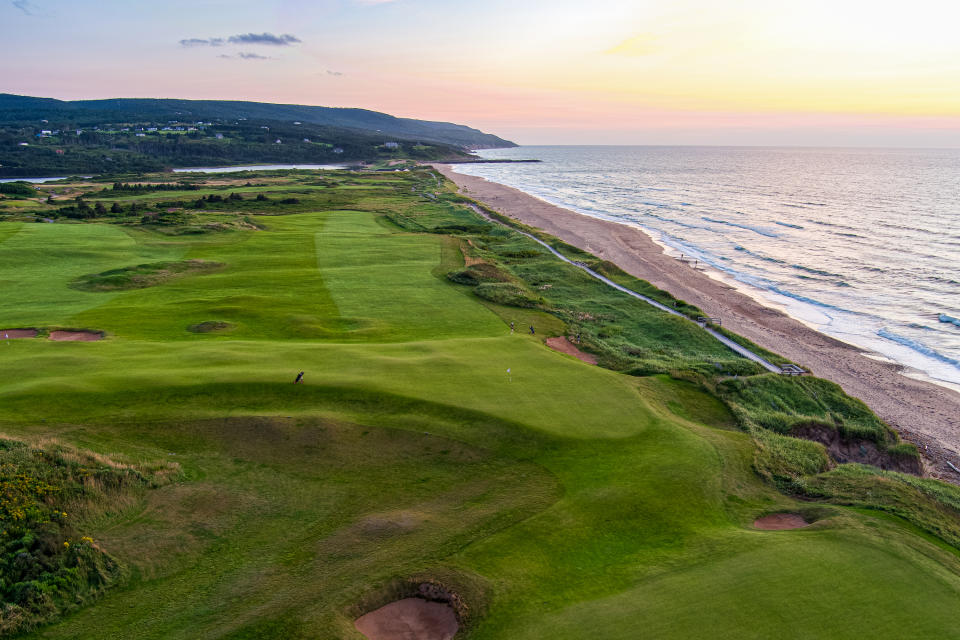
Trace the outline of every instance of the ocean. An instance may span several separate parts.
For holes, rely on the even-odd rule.
[[[755,148],[739,147],[529,146],[479,151],[484,158],[537,159],[538,163],[460,164],[455,170],[512,186],[547,201],[590,216],[639,226],[672,254],[695,258],[742,290],[829,335],[906,366],[908,374],[960,389],[960,150],[934,149]]]

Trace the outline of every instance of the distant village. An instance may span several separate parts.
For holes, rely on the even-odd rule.
[[[33,137],[41,139],[56,138],[64,134],[68,135],[73,134],[78,137],[87,132],[103,134],[132,134],[136,137],[146,137],[151,134],[159,135],[198,132],[203,132],[209,127],[216,126],[211,122],[199,121],[189,124],[178,121],[170,121],[164,125],[155,123],[147,125],[115,128],[105,125],[94,126],[86,129],[80,128],[64,131],[57,129],[42,129]],[[385,141],[382,146],[388,150],[398,150],[401,146],[399,142],[393,141]],[[219,141],[225,139],[225,133],[217,132],[212,136]],[[336,154],[345,153],[342,147],[334,147],[331,151]],[[301,143],[312,144],[311,138],[303,137]],[[278,136],[273,143],[277,144],[283,144],[284,140]],[[29,146],[29,142],[19,142],[19,146]],[[259,128],[269,131],[271,127],[264,125]],[[292,125],[302,125],[300,121],[294,121]],[[48,120],[42,120],[41,124],[48,124]],[[327,146],[331,146],[325,143],[318,143]],[[56,153],[63,153],[61,149]]]

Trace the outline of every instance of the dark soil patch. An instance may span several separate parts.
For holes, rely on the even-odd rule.
[[[451,640],[459,629],[456,613],[449,604],[428,601],[420,598],[406,598],[386,605],[362,616],[355,621],[355,628],[370,640]]]
[[[0,338],[5,339],[10,339],[33,338],[38,335],[38,331],[35,329],[4,329],[0,331]]]
[[[884,469],[916,475],[922,475],[922,461],[917,457],[884,450],[871,440],[842,437],[838,430],[821,425],[812,424],[794,428],[789,435],[821,443],[826,447],[832,459],[840,463],[858,463],[871,465]]]
[[[225,267],[222,263],[200,260],[189,260],[177,262],[162,262],[150,263],[110,270],[96,274],[90,274],[78,277],[68,285],[72,288],[87,291],[102,292],[138,289],[150,287],[193,274],[209,273]]]
[[[226,331],[233,328],[233,324],[227,322],[217,321],[207,321],[196,324],[188,325],[187,330],[194,333],[206,333]]]
[[[785,530],[803,528],[812,524],[799,515],[792,513],[777,513],[764,516],[754,521],[754,528],[762,530]]]
[[[49,339],[55,341],[97,341],[102,340],[105,336],[103,332],[84,330],[58,330],[50,332]]]

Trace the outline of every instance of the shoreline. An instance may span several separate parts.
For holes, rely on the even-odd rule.
[[[863,401],[906,440],[915,443],[923,456],[925,474],[954,483],[960,482],[960,477],[946,465],[947,461],[960,466],[960,394],[949,388],[905,375],[901,365],[877,360],[865,350],[822,333],[753,297],[728,283],[671,256],[641,228],[588,216],[549,203],[517,189],[478,177],[457,173],[453,165],[436,163],[434,167],[457,185],[460,191],[507,216],[551,234],[566,242],[616,264],[625,271],[701,308],[707,315],[721,317],[725,327],[768,349],[795,361],[816,375],[837,383],[850,395]]]
[[[706,262],[701,262],[697,270],[709,277],[727,286],[752,299],[762,306],[781,312],[811,330],[843,343],[868,358],[889,364],[898,368],[900,375],[916,380],[924,382],[956,392],[960,392],[960,385],[949,381],[935,378],[927,372],[905,363],[896,361],[893,357],[876,350],[865,344],[858,344],[856,340],[859,336],[848,334],[850,340],[828,333],[814,320],[796,313],[797,306],[792,304],[790,298],[760,288],[739,280],[732,274]],[[611,220],[613,222],[638,229],[650,238],[668,256],[679,262],[684,254],[679,250],[654,237],[652,233],[638,224]],[[773,299],[778,296],[781,300]]]

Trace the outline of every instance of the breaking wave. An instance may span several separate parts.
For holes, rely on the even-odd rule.
[[[881,328],[877,333],[879,336],[907,347],[919,353],[927,356],[960,369],[960,361],[937,351],[919,342],[903,336],[894,333],[885,328]]]

